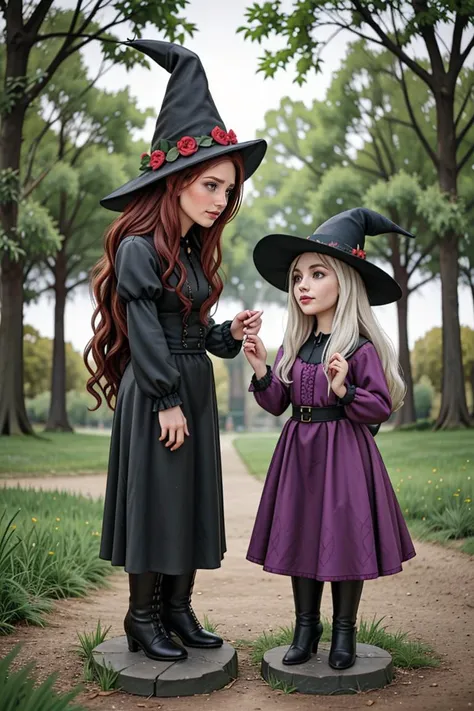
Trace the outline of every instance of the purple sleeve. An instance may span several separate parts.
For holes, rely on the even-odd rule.
[[[345,413],[350,420],[366,424],[377,424],[385,421],[390,417],[392,410],[392,403],[381,361],[372,343],[366,343],[354,356],[350,365],[350,370],[346,379],[347,393],[339,402],[345,405]]]
[[[255,399],[260,406],[273,415],[278,416],[285,412],[290,403],[290,386],[283,384],[274,373],[275,368],[283,355],[283,350],[281,346],[278,352],[272,369],[267,366],[267,374],[261,379],[252,378],[252,381],[249,387],[249,392],[253,392]]]

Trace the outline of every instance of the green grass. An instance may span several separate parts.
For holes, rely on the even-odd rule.
[[[393,633],[388,631],[383,624],[383,618],[378,620],[374,619],[370,622],[361,619],[357,636],[357,642],[373,645],[390,652],[395,667],[410,669],[428,667],[435,667],[439,665],[439,661],[436,657],[431,647],[415,640],[411,640],[405,632],[399,631]],[[265,652],[273,648],[291,644],[294,633],[294,626],[279,627],[277,632],[265,632],[251,644],[251,660],[256,666],[260,665]],[[321,643],[329,642],[331,638],[331,623],[327,620],[323,620],[324,628]]]
[[[70,703],[79,692],[79,687],[65,694],[54,693],[53,686],[56,680],[56,675],[51,675],[42,684],[37,684],[35,679],[31,675],[34,664],[29,664],[23,667],[13,669],[13,663],[21,647],[17,646],[0,661],[0,705],[2,710],[15,711],[86,711],[84,707]]]
[[[0,508],[0,634],[8,634],[19,621],[40,625],[44,623],[44,614],[50,607],[51,599],[83,596],[92,588],[106,584],[106,578],[112,571],[110,564],[98,558],[103,502],[64,493],[28,490],[16,488],[2,490],[2,504]]]
[[[417,537],[444,543],[448,541],[461,540],[459,549],[467,553],[474,553],[474,432],[467,430],[446,432],[416,431],[393,431],[379,433],[375,439],[383,457],[399,502],[405,517]],[[261,479],[265,477],[278,436],[273,434],[265,436],[246,435],[235,438],[234,445],[250,473]]]
[[[103,628],[99,619],[95,631],[88,633],[78,633],[78,637],[79,643],[77,651],[84,664],[84,681],[89,682],[94,681],[98,683],[102,691],[109,691],[116,688],[119,675],[111,666],[103,666],[97,663],[93,655],[93,650],[105,640],[111,627]]]
[[[0,477],[9,477],[19,474],[36,476],[41,475],[92,473],[106,472],[110,441],[110,436],[91,435],[71,433],[49,433],[44,435],[32,437],[18,436],[0,437]]]

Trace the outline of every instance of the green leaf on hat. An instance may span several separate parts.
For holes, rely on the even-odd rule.
[[[171,143],[168,140],[164,139],[160,139],[158,143],[157,150],[160,150],[167,154],[171,147]]]
[[[175,146],[167,152],[166,159],[167,162],[174,162],[179,156],[180,155],[178,150]]]
[[[206,147],[210,147],[214,142],[213,138],[209,136],[202,136],[204,137],[200,137],[197,141],[199,146]]]

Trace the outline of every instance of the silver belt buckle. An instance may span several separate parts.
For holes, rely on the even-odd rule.
[[[300,421],[306,423],[311,423],[311,414],[312,408],[307,406],[306,407],[302,407],[300,408],[301,412],[300,417]]]

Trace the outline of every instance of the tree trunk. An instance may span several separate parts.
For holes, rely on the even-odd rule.
[[[65,345],[65,333],[64,322],[67,293],[66,282],[67,267],[66,246],[64,241],[61,249],[57,254],[55,258],[55,312],[53,353],[51,387],[51,397],[49,413],[45,431],[51,431],[72,432],[73,430],[68,420],[66,404],[66,368]]]
[[[408,297],[407,286],[400,277],[396,280],[401,284],[403,291],[402,297],[397,303],[398,330],[399,338],[399,360],[407,390],[402,408],[397,411],[395,422],[396,428],[402,425],[413,424],[416,422],[416,415],[414,399],[414,389],[409,347],[408,338]]]
[[[461,345],[458,296],[459,258],[459,236],[450,231],[440,241],[440,272],[442,292],[443,370],[441,405],[439,415],[434,429],[447,429],[470,425],[465,392]],[[448,92],[443,84],[436,95],[438,150],[439,163],[438,174],[440,188],[451,196],[453,200],[457,200],[457,172],[454,117],[454,91]]]
[[[391,234],[390,239],[392,258],[392,264],[396,281],[400,284],[402,291],[402,297],[397,303],[397,308],[399,352],[398,356],[404,379],[407,388],[403,406],[397,412],[395,416],[395,426],[399,427],[402,425],[412,424],[416,422],[416,415],[414,401],[413,379],[411,366],[408,336],[408,278],[407,267],[401,263],[399,243],[399,239],[398,235]]]
[[[15,434],[32,434],[33,430],[27,416],[24,402],[23,381],[23,264],[21,257],[17,262],[8,253],[3,253],[2,260],[1,288],[2,292],[2,317],[0,327],[0,351],[3,363],[0,372],[0,433],[8,435]],[[1,118],[0,147],[0,177],[3,183],[11,184],[11,175],[17,174],[19,187],[19,173],[22,136],[26,107],[20,97],[9,112],[5,111]],[[10,3],[7,26],[6,59],[5,78],[11,80],[25,77],[28,61],[29,47],[17,43],[21,32],[21,3]],[[7,197],[0,204],[0,213],[2,232],[10,239],[17,242],[18,203],[16,197],[12,200]],[[4,90],[8,96],[9,90],[6,84]]]
[[[244,386],[244,364],[241,356],[225,361],[228,365],[230,382],[229,383],[229,397],[228,406],[229,414],[232,418],[234,428],[246,428],[246,394]]]
[[[2,261],[2,318],[0,326],[0,351],[1,355],[0,382],[0,434],[6,435],[19,434],[33,434],[33,430],[27,416],[24,402],[23,385],[23,315],[22,311],[23,285],[22,281],[23,267],[21,261],[13,262],[5,257]]]

